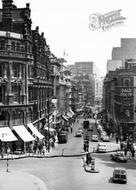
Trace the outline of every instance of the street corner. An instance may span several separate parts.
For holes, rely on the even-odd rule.
[[[48,190],[48,189],[45,183],[39,178],[33,175],[28,173],[15,171],[11,171],[7,172],[1,171],[0,174],[0,189],[3,190],[13,190],[11,189],[18,190]]]

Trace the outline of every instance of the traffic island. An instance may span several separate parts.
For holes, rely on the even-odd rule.
[[[100,171],[96,168],[95,167],[95,162],[89,163],[91,164],[86,164],[86,162],[84,158],[82,158],[83,160],[83,166],[85,171],[89,173],[99,173]]]

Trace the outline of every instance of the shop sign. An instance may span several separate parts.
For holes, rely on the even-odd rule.
[[[123,97],[132,97],[133,96],[133,92],[132,88],[123,88],[122,90],[121,88],[120,96]]]

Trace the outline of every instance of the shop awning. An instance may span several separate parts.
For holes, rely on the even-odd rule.
[[[69,111],[74,115],[75,115],[75,114],[70,107]]]
[[[43,128],[47,131],[54,132],[56,130],[54,128],[48,127],[50,128],[47,127]]]
[[[13,133],[9,127],[0,127],[0,138],[2,142],[6,142],[17,141],[18,140]]]
[[[67,112],[67,116],[70,118],[72,118],[74,116],[70,113],[72,112]]]
[[[28,131],[25,127],[24,125],[19,125],[21,126],[13,126],[13,128],[15,131],[20,137],[24,142],[29,142],[34,140],[34,138]]]
[[[31,123],[27,124],[27,125],[34,135],[40,139],[43,139],[44,137],[34,126],[32,123]]]
[[[66,120],[67,122],[69,118],[69,117],[65,115],[62,115],[62,118]]]
[[[52,124],[56,125],[54,124],[60,124],[61,122],[61,120],[57,120],[59,121],[54,121]]]

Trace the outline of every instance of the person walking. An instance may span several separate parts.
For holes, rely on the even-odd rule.
[[[71,134],[73,131],[73,129],[71,125]]]
[[[92,158],[91,153],[89,151],[86,155],[86,163],[87,165],[91,164]]]
[[[124,151],[124,155],[127,156],[127,146],[125,144]]]
[[[131,148],[130,152],[131,150],[132,159],[134,159],[135,155],[135,150],[133,144],[132,143]]]

